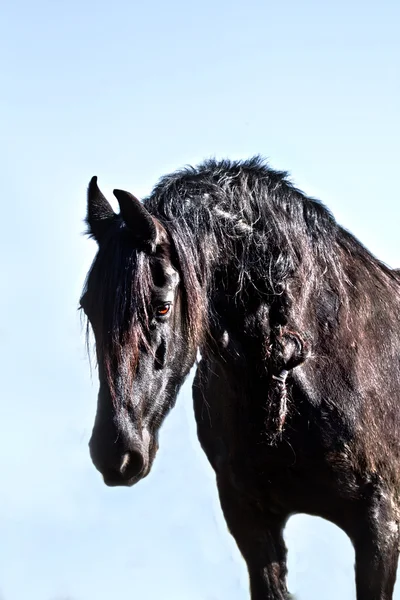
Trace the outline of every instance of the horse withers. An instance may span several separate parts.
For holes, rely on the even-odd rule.
[[[289,596],[286,586],[286,550],[282,533],[288,518],[295,513],[306,513],[327,519],[345,531],[355,547],[357,600],[391,600],[395,582],[400,538],[400,276],[369,253],[356,238],[340,226],[321,203],[303,194],[288,181],[287,174],[272,170],[258,157],[244,162],[208,161],[196,168],[187,168],[162,178],[143,204],[127,191],[114,190],[121,212],[116,215],[93,178],[89,185],[87,222],[90,235],[98,242],[98,252],[90,269],[81,302],[95,336],[100,385],[97,413],[90,443],[91,458],[107,485],[133,485],[148,474],[158,448],[158,432],[200,350],[201,358],[192,386],[199,441],[215,471],[222,509],[229,528],[248,566],[252,600],[286,600]]]

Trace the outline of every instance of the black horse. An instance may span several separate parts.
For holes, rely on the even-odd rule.
[[[282,535],[287,519],[296,512],[325,517],[347,533],[355,547],[357,600],[390,600],[394,588],[400,539],[400,276],[373,257],[349,232],[339,226],[324,205],[304,195],[288,181],[287,174],[270,169],[260,158],[242,162],[212,161],[163,177],[143,204],[126,191],[114,190],[121,212],[116,215],[93,179],[89,185],[87,221],[90,235],[99,243],[98,253],[89,272],[81,303],[94,331],[100,382],[97,413],[90,444],[91,457],[107,485],[133,485],[148,474],[158,447],[158,432],[200,350],[193,390],[194,406],[200,442],[214,470],[224,516],[248,567],[252,600],[281,600],[289,598],[286,586],[286,550]]]

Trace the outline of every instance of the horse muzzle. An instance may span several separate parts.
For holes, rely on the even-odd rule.
[[[89,444],[90,454],[93,463],[97,470],[102,474],[104,482],[107,486],[113,487],[120,486],[126,486],[130,487],[142,479],[149,473],[152,460],[150,457],[151,437],[147,431],[143,431],[141,436],[129,437],[120,434],[115,441],[111,443],[107,443],[105,439],[94,430]]]

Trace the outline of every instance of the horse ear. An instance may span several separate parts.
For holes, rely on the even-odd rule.
[[[130,193],[116,188],[113,192],[119,203],[121,215],[126,225],[131,232],[138,243],[145,246],[154,252],[158,237],[156,223],[152,216],[138,199]]]
[[[116,216],[111,206],[98,187],[97,182],[97,177],[94,175],[89,184],[88,191],[87,212],[86,221],[89,228],[89,234],[99,243],[104,236],[112,221]]]

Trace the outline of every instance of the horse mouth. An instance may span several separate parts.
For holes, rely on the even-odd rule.
[[[148,465],[142,472],[138,474],[131,477],[125,477],[118,473],[102,473],[104,483],[108,487],[131,487],[138,483],[148,475],[150,471],[150,465]]]

